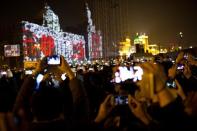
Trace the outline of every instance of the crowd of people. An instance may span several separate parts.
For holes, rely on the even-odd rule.
[[[172,63],[172,59],[164,55],[159,55],[150,61],[136,62],[129,59],[101,65],[97,63],[93,65],[80,65],[74,66],[68,64],[64,57],[60,56],[61,63],[57,65],[51,65],[47,64],[47,56],[40,60],[36,68],[32,74],[25,75],[22,71],[13,71],[9,69],[1,71],[0,80],[0,131],[56,131],[93,130],[98,131],[102,130],[111,131],[146,130],[180,130],[197,129],[197,78],[197,63],[196,56],[186,52],[180,52]],[[72,71],[74,67],[75,72]]]

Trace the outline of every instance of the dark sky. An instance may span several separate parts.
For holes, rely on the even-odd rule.
[[[187,44],[193,44],[197,43],[197,0],[129,0],[129,22],[130,30],[133,36],[137,32],[144,32],[149,35],[149,39],[151,43],[170,43],[177,42],[179,37],[178,34],[180,31],[184,34],[183,41]],[[6,35],[5,29],[10,25],[12,25],[22,20],[27,20],[33,22],[38,22],[42,17],[41,13],[44,5],[44,0],[1,0],[0,9],[0,13],[1,18],[0,25],[0,40],[3,40],[4,36],[6,39]],[[61,25],[63,29],[68,26],[76,26],[85,22],[86,20],[84,5],[83,0],[46,0],[52,8],[59,17]]]
[[[183,36],[183,41],[188,44],[196,42],[197,44],[197,26],[196,28],[197,22],[197,1],[195,0],[130,0],[130,16],[129,16],[131,24],[130,25],[131,31],[132,33],[137,32],[145,32],[149,35],[151,43],[167,43],[176,42],[179,37],[178,35],[180,31],[183,32],[184,38]]]

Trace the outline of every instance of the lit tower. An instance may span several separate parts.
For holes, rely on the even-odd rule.
[[[53,30],[57,32],[60,32],[60,27],[59,20],[58,16],[54,13],[48,5],[47,3],[45,6],[45,10],[43,16],[43,26],[48,27]]]
[[[61,32],[61,30],[59,22],[59,18],[50,7],[46,2],[44,9],[43,18],[43,25],[44,27],[48,27],[49,28],[55,32]],[[55,52],[55,53],[59,55],[60,54],[61,54],[66,50],[63,50],[62,45],[64,45],[63,43],[58,41],[59,40],[55,40],[56,45]]]
[[[98,32],[95,28],[95,25],[93,25],[93,21],[91,17],[91,12],[89,8],[87,3],[86,2],[86,7],[88,22],[87,30],[88,34],[88,54],[89,60],[102,58],[103,57],[102,42],[102,37],[101,32],[99,29]]]
[[[88,54],[89,60],[91,60],[92,46],[91,42],[92,44],[92,32],[95,32],[95,26],[93,26],[93,22],[91,16],[91,12],[89,8],[87,2],[86,4],[86,8],[88,21],[88,25],[87,29],[88,35]]]
[[[131,44],[131,40],[128,38],[126,38],[126,41],[122,42],[120,42],[119,48],[119,52],[120,56],[124,56],[129,57],[129,56],[132,52],[131,47],[132,49]]]
[[[87,0],[92,10],[93,15],[92,17],[97,28],[101,30],[102,30],[103,42],[103,54],[105,58],[106,59],[110,58],[115,57],[118,52],[117,48],[119,48],[119,43],[125,41],[125,37],[128,36],[130,36],[129,17],[129,0]]]

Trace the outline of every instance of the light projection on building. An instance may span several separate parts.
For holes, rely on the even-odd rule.
[[[93,22],[91,16],[91,12],[89,8],[87,3],[86,2],[86,7],[88,22],[88,26],[87,30],[88,34],[88,46],[89,58],[90,60],[102,58],[103,57],[102,44],[102,36],[100,31],[96,31],[95,26],[94,27]]]
[[[45,56],[56,55],[63,55],[68,61],[77,60],[84,60],[85,58],[85,41],[84,36],[65,32],[62,32],[59,26],[59,21],[58,16],[55,15],[48,5],[46,5],[45,8],[45,13],[43,16],[43,26],[25,21],[22,21],[23,37],[24,62],[25,61],[36,61],[41,58]]]
[[[43,26],[48,27],[53,30],[59,32],[60,30],[59,18],[58,17],[53,11],[52,9],[51,11],[51,9],[46,3],[45,7],[45,11],[43,15]]]
[[[79,60],[83,60],[85,57],[85,41],[83,36],[65,32],[58,32],[54,31],[47,27],[40,26],[36,24],[23,21],[23,44],[25,61],[36,61],[40,58],[44,57],[45,56],[49,56],[54,54],[58,55],[62,55],[68,60],[74,59]]]

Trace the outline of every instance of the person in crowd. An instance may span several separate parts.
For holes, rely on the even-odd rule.
[[[196,72],[197,66],[195,65],[196,61],[193,56],[189,53],[185,52],[180,52],[177,57],[176,60],[176,64],[170,69],[169,70],[169,77],[176,80],[179,84],[181,87],[178,93],[181,96],[185,96],[180,98],[184,98],[182,102],[183,102],[185,109],[184,109],[187,114],[190,117],[192,125],[196,126],[195,122],[197,119],[197,108],[195,102],[196,104],[197,98],[197,86],[196,88],[197,83]]]
[[[1,72],[0,85],[0,112],[7,112],[12,111],[14,103],[16,98],[17,92],[17,85],[15,79],[14,80],[13,75],[10,69],[6,69],[8,70],[5,70]]]
[[[32,107],[33,120],[29,130],[34,131],[44,131],[42,130],[53,131],[57,130],[60,131],[65,131],[71,129],[67,126],[70,124],[66,123],[64,116],[64,108],[67,108],[68,108],[73,105],[69,105],[69,103],[67,103],[66,107],[64,105],[64,103],[68,102],[70,101],[68,100],[72,98],[66,97],[68,99],[64,99],[63,94],[64,93],[60,90],[61,86],[62,85],[56,85],[56,83],[54,83],[54,79],[49,76],[49,78],[44,80],[40,83],[39,90],[33,94],[32,99],[32,103],[31,107]]]
[[[44,57],[39,63],[33,74],[25,79],[16,99],[15,105],[13,110],[15,114],[18,114],[18,111],[23,110],[25,113],[26,117],[29,122],[33,121],[34,116],[32,113],[32,107],[31,103],[32,97],[35,91],[36,85],[38,80],[37,79],[40,74],[44,75],[44,77],[49,74],[51,73],[57,76],[58,81],[62,81],[61,75],[66,74],[68,82],[66,85],[67,85],[71,93],[72,98],[72,102],[68,104],[70,104],[70,106],[66,106],[70,112],[64,112],[65,114],[65,118],[68,114],[74,126],[71,128],[77,128],[84,127],[89,124],[88,123],[88,116],[89,110],[87,96],[85,91],[83,87],[81,86],[79,81],[77,80],[63,56],[60,56],[61,62],[61,64],[59,65],[52,66],[47,64],[47,57]],[[63,87],[64,92],[64,96],[66,95],[67,91],[65,91],[66,87]],[[63,105],[67,104],[69,103],[63,103],[65,104]]]
[[[29,124],[26,120],[26,118],[24,113],[21,109],[18,113],[18,116],[14,115],[12,112],[0,113],[0,131],[29,131]]]
[[[176,95],[175,95],[166,87],[166,83],[167,77],[162,67],[158,64],[150,63],[146,62],[146,63],[141,64],[142,70],[143,68],[143,73],[142,80],[138,82],[138,85],[140,90],[141,96],[143,96],[147,102],[144,107],[144,103],[134,96],[129,94],[128,97],[128,105],[130,112],[134,115],[135,119],[130,119],[130,121],[126,127],[121,127],[121,122],[116,121],[122,121],[120,117],[116,119],[110,119],[110,121],[114,126],[119,128],[115,128],[120,130],[131,129],[144,129],[156,130],[179,129],[187,129],[192,128],[192,125],[188,122],[188,118],[184,110],[183,104],[178,100]],[[114,104],[113,94],[107,96],[103,103],[101,103],[100,108],[96,117],[94,120],[94,125],[99,129],[106,129],[106,122],[108,122],[111,115],[114,115],[114,111],[118,105]],[[136,118],[142,124],[139,126],[135,126],[139,124],[131,124]]]
[[[98,69],[98,65],[86,65],[86,72],[79,65],[75,76],[69,65],[64,58],[60,56],[61,62],[57,65],[51,65],[47,64],[47,57],[44,57],[39,63],[33,74],[26,77],[19,91],[13,108],[13,102],[9,102],[11,106],[1,106],[0,108],[3,113],[0,113],[0,131],[34,131],[45,130],[52,131],[56,130],[61,131],[84,129],[98,130],[115,131],[140,130],[186,130],[191,128],[195,128],[197,110],[196,105],[197,96],[196,89],[196,61],[192,55],[188,53],[180,52],[176,59],[176,63],[172,65],[168,58],[162,55],[156,63],[148,62],[135,63],[135,65],[128,61],[122,61],[122,63],[116,64],[112,63],[104,66],[102,70]],[[112,78],[118,74],[113,73],[120,71],[120,66],[128,68],[136,66],[142,71],[137,74],[141,77],[134,82],[134,78],[130,78],[124,81],[123,82],[119,72],[117,83],[114,83],[114,78]],[[11,81],[8,81],[7,77],[3,76],[0,80],[1,85],[10,85]],[[13,113],[8,112],[13,109]],[[3,98],[1,102],[5,102],[3,97]],[[135,75],[136,71],[137,70],[133,70]]]

